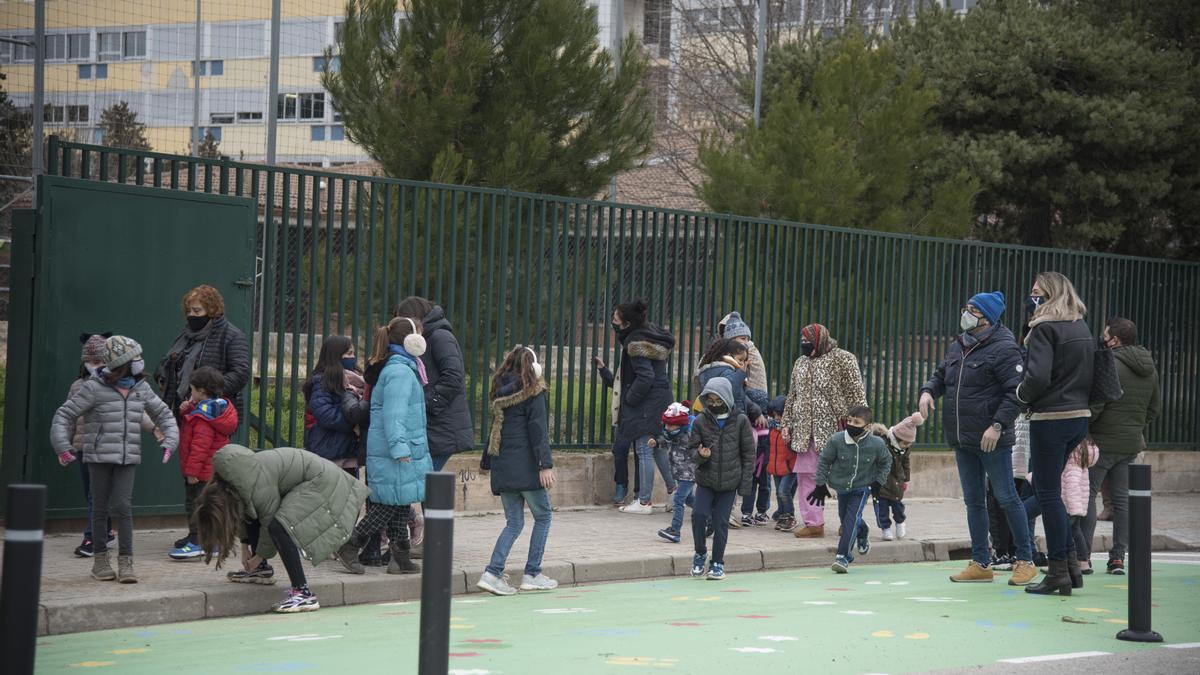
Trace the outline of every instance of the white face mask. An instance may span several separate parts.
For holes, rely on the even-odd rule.
[[[964,311],[960,318],[960,326],[963,331],[969,331],[978,327],[980,319],[968,311]]]
[[[145,362],[141,359],[137,359],[131,363],[131,374],[135,376],[141,375],[144,371]]]

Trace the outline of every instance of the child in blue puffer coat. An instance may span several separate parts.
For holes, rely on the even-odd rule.
[[[333,462],[357,478],[359,437],[356,427],[356,421],[345,414],[362,400],[365,392],[365,381],[359,371],[353,342],[347,336],[330,336],[324,340],[316,366],[309,380],[304,384],[303,389],[307,405],[306,416],[305,449]]]
[[[423,502],[425,474],[433,469],[427,439],[424,385],[427,381],[420,355],[425,352],[426,345],[418,323],[406,316],[391,319],[387,328],[390,355],[370,396],[370,420],[367,441],[367,472],[371,494],[366,514],[356,527],[351,537],[337,552],[337,557],[350,572],[361,574],[366,572],[358,558],[358,551],[374,533],[385,527],[388,534],[391,557],[387,572],[391,574],[411,574],[420,572],[420,567],[411,560],[408,525],[412,503]]]

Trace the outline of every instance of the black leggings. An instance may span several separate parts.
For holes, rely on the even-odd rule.
[[[298,548],[280,522],[273,519],[266,529],[278,552],[289,578],[292,588],[299,589],[307,585],[300,553]],[[261,531],[261,523],[257,521],[249,521],[246,525],[247,539],[242,541],[251,547],[252,553],[257,554],[257,544]]]

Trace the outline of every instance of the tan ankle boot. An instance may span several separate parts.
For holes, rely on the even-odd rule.
[[[993,582],[993,571],[989,568],[982,567],[977,561],[972,560],[964,571],[958,574],[950,576],[950,581],[961,583],[980,583]]]
[[[1008,582],[1009,585],[1016,586],[1025,586],[1031,583],[1037,575],[1038,571],[1031,561],[1015,561],[1011,576]]]
[[[126,556],[122,555],[118,557],[118,567],[117,578],[119,583],[128,584],[137,583],[138,580],[134,572],[132,556]]]
[[[824,538],[824,527],[823,526],[806,526],[794,533],[795,538]]]
[[[117,579],[117,574],[113,570],[109,562],[108,552],[101,553],[97,552],[94,556],[93,568],[91,574],[94,579],[102,581],[107,581]]]

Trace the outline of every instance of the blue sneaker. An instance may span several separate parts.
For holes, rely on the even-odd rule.
[[[709,580],[724,580],[725,575],[722,563],[713,562],[710,566],[708,571],[707,578]]]
[[[612,502],[614,506],[619,506],[623,505],[627,495],[627,486],[618,484],[616,486]]]
[[[871,546],[869,539],[870,538],[864,537],[858,540],[857,549],[858,553],[863,556],[867,555],[869,553]]]
[[[657,534],[659,537],[672,543],[679,543],[681,540],[681,536],[679,532],[670,527],[659,530]]]
[[[831,567],[831,569],[837,573],[842,574],[847,573],[851,562],[846,556],[837,556]]]
[[[198,545],[192,542],[188,542],[183,546],[173,549],[169,553],[169,558],[180,561],[198,559],[204,555],[203,549]]]
[[[693,563],[691,571],[691,578],[702,578],[705,573],[705,556],[696,554],[693,559]]]

